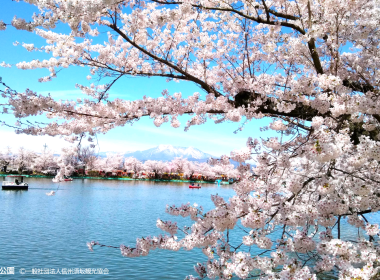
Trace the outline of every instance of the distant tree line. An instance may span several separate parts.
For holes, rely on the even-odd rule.
[[[140,161],[133,157],[125,157],[121,154],[109,153],[104,157],[100,157],[93,148],[87,146],[85,147],[79,147],[63,148],[61,155],[56,155],[50,150],[45,148],[38,152],[28,150],[22,147],[18,149],[14,152],[10,147],[0,150],[0,164],[2,173],[11,173],[45,175],[56,175],[60,172],[66,176],[120,177],[143,178],[166,179],[183,179],[206,180],[213,180],[217,178],[221,178],[227,180],[231,178],[235,179],[239,177],[239,173],[232,164],[222,165],[214,165],[204,162],[196,162],[183,158],[178,157],[169,162],[153,160]]]

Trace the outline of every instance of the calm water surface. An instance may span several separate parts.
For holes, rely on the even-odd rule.
[[[202,189],[189,189],[187,183],[148,182],[144,181],[86,180],[76,180],[55,185],[50,179],[27,178],[30,187],[28,191],[0,191],[0,267],[15,267],[15,275],[0,275],[0,279],[153,279],[184,279],[188,274],[196,275],[193,267],[196,263],[206,261],[206,257],[199,250],[174,252],[161,250],[152,251],[148,256],[137,258],[123,258],[118,249],[95,247],[94,253],[88,250],[86,243],[95,240],[103,244],[117,246],[121,244],[134,245],[136,239],[145,236],[163,234],[156,226],[156,218],[176,220],[181,225],[192,225],[191,219],[171,216],[165,213],[166,204],[179,206],[188,202],[204,206],[204,210],[210,210],[213,206],[209,195],[217,193],[226,199],[234,194],[231,186],[223,185],[219,188],[213,184],[204,184]],[[100,268],[109,270],[109,275],[31,275],[32,268],[39,269],[51,269]],[[240,244],[242,233],[229,237],[235,245]],[[46,193],[59,188],[55,196],[47,196]],[[378,222],[379,214],[370,218],[370,222]],[[21,268],[27,269],[25,276],[18,273]],[[325,275],[322,279],[332,279]]]
[[[131,259],[122,257],[119,249],[96,247],[93,253],[87,249],[86,242],[96,240],[103,244],[117,246],[121,244],[133,245],[138,237],[163,234],[156,226],[156,218],[177,220],[182,225],[191,225],[191,220],[171,216],[165,213],[166,204],[196,203],[209,209],[213,206],[209,195],[218,193],[226,198],[234,193],[231,186],[222,185],[219,189],[214,184],[204,185],[202,189],[188,189],[188,183],[168,183],[140,181],[84,180],[55,184],[49,179],[28,178],[29,191],[0,191],[0,267],[15,267],[14,279],[50,279],[54,278],[69,279],[184,279],[186,275],[196,274],[192,266],[198,261],[207,260],[199,250],[175,252],[159,250],[153,251],[149,256]],[[108,268],[109,275],[32,275],[30,271],[23,275],[18,272],[22,267],[28,271],[33,268],[50,269],[75,268]],[[46,193],[56,189],[59,188],[55,196],[47,196]],[[11,279],[10,275],[0,275],[0,278]]]

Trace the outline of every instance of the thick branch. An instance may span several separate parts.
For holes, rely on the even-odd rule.
[[[314,66],[318,74],[322,74],[324,73],[323,68],[321,64],[319,56],[317,52],[317,50],[315,44],[315,40],[316,39],[312,38],[308,41],[308,46],[311,56],[313,60]]]
[[[347,87],[352,89],[354,91],[365,93],[369,91],[373,91],[375,90],[373,86],[369,84],[365,83],[358,82],[356,81],[352,81],[348,79],[344,79],[343,81],[343,85]]]
[[[222,96],[222,94],[220,93],[215,89],[214,88],[198,78],[181,69],[181,68],[168,61],[161,58],[151,53],[134,42],[124,33],[115,25],[107,25],[116,32],[129,43],[134,47],[146,55],[150,57],[156,61],[161,63],[165,65],[183,75],[187,77],[187,80],[192,81],[200,85],[206,92],[215,94],[215,96]]]

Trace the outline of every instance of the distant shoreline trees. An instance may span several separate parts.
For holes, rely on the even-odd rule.
[[[215,180],[215,178],[224,178],[225,181],[231,178],[238,179],[239,173],[232,164],[226,165],[225,173],[221,172],[220,166],[212,166],[206,163],[193,162],[183,158],[176,158],[171,161],[165,161],[149,160],[142,162],[133,157],[128,157],[124,158],[122,154],[113,153],[109,153],[104,157],[97,156],[93,148],[87,147],[75,147],[63,148],[61,155],[54,155],[52,151],[44,149],[40,153],[20,148],[14,154],[10,147],[0,150],[0,162],[3,173],[16,172],[20,174],[35,174],[55,176],[58,171],[59,173],[62,165],[63,167],[64,176],[117,177],[124,177],[154,179],[177,179],[208,180]]]

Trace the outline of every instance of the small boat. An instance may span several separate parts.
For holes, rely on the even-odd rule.
[[[73,179],[69,177],[64,176],[64,181],[73,181]]]
[[[192,189],[199,189],[202,187],[200,186],[189,185],[189,188]]]
[[[2,182],[2,189],[5,190],[28,190],[28,185],[25,181],[24,183],[24,177],[26,176],[18,175],[9,175],[5,177],[5,181]]]

